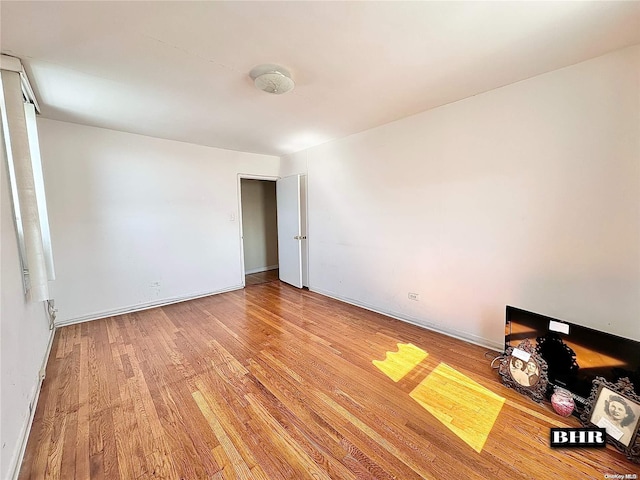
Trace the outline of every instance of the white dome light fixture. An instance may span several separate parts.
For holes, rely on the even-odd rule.
[[[255,67],[251,70],[250,75],[253,80],[256,87],[265,92],[272,94],[283,94],[289,92],[294,88],[295,84],[291,77],[290,73],[284,68],[280,66],[271,64],[266,64]]]

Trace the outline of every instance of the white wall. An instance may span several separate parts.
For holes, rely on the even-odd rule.
[[[275,157],[217,149],[44,119],[39,119],[39,129],[57,278],[52,287],[60,323],[100,317],[122,311],[199,295],[239,288],[242,284],[238,189],[238,174],[277,175],[279,159]]]
[[[304,150],[299,152],[281,157],[280,166],[280,177],[285,177],[297,174],[305,175],[308,171],[307,159],[309,150]]]
[[[308,167],[310,289],[498,348],[504,343],[504,306],[508,304],[639,340],[638,320],[640,316],[640,46],[636,46],[460,101],[284,158],[282,169],[288,173]],[[418,302],[407,299],[409,291],[420,294]]]
[[[248,179],[241,179],[242,199],[242,220],[245,274],[253,273],[278,268],[277,218],[276,207],[276,181],[271,181]]]
[[[0,341],[1,345],[0,362],[0,443],[1,447],[0,466],[0,479],[11,478],[25,440],[31,417],[30,405],[34,403],[40,384],[39,372],[46,359],[49,343],[53,334],[49,329],[43,302],[26,303],[23,291],[21,269],[9,187],[4,146],[2,146],[0,173],[1,234],[0,253]]]

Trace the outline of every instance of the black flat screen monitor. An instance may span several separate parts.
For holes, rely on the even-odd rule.
[[[539,352],[548,365],[549,389],[548,394],[553,393],[553,386],[560,386],[570,391],[579,403],[583,404],[590,394],[593,380],[599,375],[612,383],[623,377],[629,377],[634,385],[636,393],[640,394],[640,342],[606,333],[600,331],[513,307],[506,306],[505,350],[509,347],[517,347],[522,340],[528,339],[539,348]]]

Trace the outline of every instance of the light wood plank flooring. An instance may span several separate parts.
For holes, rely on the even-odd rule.
[[[249,286],[272,282],[275,281],[279,281],[279,269],[271,270],[245,275],[245,285]]]
[[[21,472],[20,479],[251,479],[520,479],[604,479],[606,474],[636,473],[639,468],[614,450],[550,450],[549,427],[579,425],[575,418],[566,419],[503,386],[481,348],[278,282],[271,282],[232,292],[145,311],[58,329]],[[474,451],[408,395],[441,361],[506,399],[481,453]],[[371,361],[384,359],[387,351],[397,351],[397,343],[412,343],[430,354],[397,384],[378,370]]]

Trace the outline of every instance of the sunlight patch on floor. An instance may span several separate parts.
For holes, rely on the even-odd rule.
[[[473,380],[445,364],[441,362],[409,395],[448,428],[477,452],[480,453],[503,406],[505,399],[494,393]]]
[[[387,352],[385,360],[373,360],[372,363],[381,371],[395,382],[397,382],[405,376],[423,360],[428,356],[428,353],[413,344],[398,344],[398,352]]]

